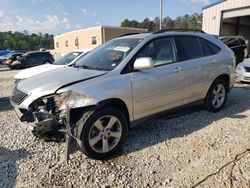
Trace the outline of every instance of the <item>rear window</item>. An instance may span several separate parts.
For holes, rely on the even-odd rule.
[[[214,44],[204,39],[200,38],[201,43],[204,55],[204,56],[208,56],[217,54],[219,53],[221,49],[217,46]]]
[[[183,49],[184,60],[189,60],[201,57],[203,56],[203,53],[201,45],[198,37],[192,36],[180,36],[180,41],[182,45]]]

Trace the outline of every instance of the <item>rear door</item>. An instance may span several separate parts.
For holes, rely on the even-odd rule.
[[[151,57],[154,62],[154,68],[147,70],[139,71],[131,73],[132,85],[133,98],[134,116],[135,119],[139,119],[144,117],[150,115],[178,106],[182,105],[183,101],[184,93],[184,79],[182,74],[181,69],[182,62],[179,62],[178,54],[173,37],[162,37],[153,40],[147,43],[137,54],[134,58],[134,60],[141,57]]]
[[[211,77],[210,79],[211,72],[215,71],[216,65],[218,63],[216,59],[216,54],[219,53],[220,49],[210,42],[202,38],[195,36],[185,35],[181,35],[183,36],[178,36],[178,42],[180,43],[182,55],[183,65],[183,72],[185,72],[185,87],[184,104],[196,101],[204,98],[207,92],[207,89],[211,83]]]

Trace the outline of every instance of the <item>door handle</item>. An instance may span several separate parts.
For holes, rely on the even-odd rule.
[[[182,70],[182,68],[180,67],[176,67],[174,71],[176,73],[183,71]]]

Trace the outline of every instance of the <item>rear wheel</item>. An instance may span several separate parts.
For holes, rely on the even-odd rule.
[[[81,134],[81,141],[79,145],[83,153],[89,157],[95,159],[101,160],[108,159],[112,157],[118,153],[126,137],[128,126],[127,120],[123,114],[117,109],[111,107],[107,107],[99,110],[95,112],[89,118],[83,126]],[[81,119],[76,125],[80,127],[83,122]]]
[[[226,82],[220,79],[218,79],[214,81],[214,82],[211,86],[209,90],[205,99],[205,108],[210,111],[215,112],[217,112],[221,110],[224,106],[226,102],[227,98],[227,87]]]

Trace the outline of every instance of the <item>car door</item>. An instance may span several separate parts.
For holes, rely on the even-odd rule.
[[[207,88],[211,85],[211,74],[215,69],[217,62],[218,64],[216,57],[213,55],[219,51],[212,51],[212,44],[208,41],[199,37],[195,36],[185,35],[181,35],[183,36],[178,36],[178,43],[180,43],[181,48],[183,65],[182,67],[185,74],[185,89],[184,102],[185,104],[197,101],[204,98],[207,92]]]
[[[161,37],[153,40],[149,42],[135,55],[134,60],[141,57],[149,57],[153,59],[154,65],[152,69],[148,70],[138,71],[131,74],[133,99],[134,117],[135,120],[150,115],[181,105],[182,105],[183,101],[184,93],[184,81],[181,69],[181,62],[178,62],[178,55],[174,40],[172,37]]]
[[[30,55],[29,53],[28,59],[26,61],[26,67],[32,67],[37,65],[37,53],[31,53]]]

